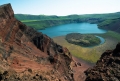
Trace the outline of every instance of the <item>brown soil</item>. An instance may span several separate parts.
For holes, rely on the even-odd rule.
[[[85,71],[89,68],[94,67],[92,66],[96,64],[94,64],[90,63],[78,58],[74,57],[73,58],[76,62],[77,63],[77,67],[73,67],[73,71],[76,73],[74,75],[75,81],[84,81],[86,77],[84,73],[84,71]],[[80,64],[79,65],[79,63],[80,63]]]

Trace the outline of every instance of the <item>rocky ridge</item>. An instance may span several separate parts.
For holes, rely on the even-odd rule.
[[[73,69],[72,67],[76,65],[75,61],[72,58],[72,56],[68,50],[68,49],[61,46],[55,43],[52,39],[45,35],[41,33],[40,33],[33,29],[28,27],[16,19],[15,20],[14,13],[10,4],[0,5],[0,80],[9,81],[26,81],[24,80],[31,81],[75,81]]]
[[[100,60],[99,59],[96,64],[93,68],[89,68],[86,72],[85,70],[85,75],[86,73],[87,77],[85,81],[120,81],[120,44],[119,42],[114,50],[108,50],[102,54]]]

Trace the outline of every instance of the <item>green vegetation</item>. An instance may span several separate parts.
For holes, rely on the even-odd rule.
[[[99,35],[105,38],[108,37],[112,39],[116,39],[116,40],[120,41],[120,33],[119,33],[112,31],[108,31],[108,32],[104,34],[101,34]]]
[[[102,37],[107,41],[104,44],[92,47],[93,48],[86,48],[73,44],[70,43],[65,40],[65,37],[58,37],[54,38],[54,41],[63,46],[68,48],[73,55],[79,58],[81,58],[90,62],[91,62],[95,63],[100,57],[103,52],[109,49],[109,50],[113,50],[118,42],[120,41],[120,12],[116,12],[118,13],[101,14],[92,14],[80,15],[76,15],[60,16],[53,16],[37,15],[29,15],[19,14],[15,14],[15,17],[19,20],[23,22],[25,24],[33,28],[38,30],[39,29],[43,29],[47,27],[55,26],[63,24],[72,23],[76,23],[85,22],[98,24],[99,29],[100,28],[110,30],[106,33],[102,34],[95,34]]]
[[[100,26],[98,27],[106,26],[115,21],[111,19],[108,20],[106,20],[97,25]]]
[[[21,21],[28,26],[33,28],[37,30],[39,29],[43,29],[47,27],[55,26],[63,24],[74,23],[86,22],[91,23],[99,23],[107,19],[112,19],[119,18],[120,16],[120,12],[118,12],[116,13],[102,14],[93,14],[79,15],[73,15],[63,16],[59,16],[51,15],[53,16],[39,15],[35,15],[21,14],[15,14],[15,16],[17,19]]]
[[[98,24],[99,29],[100,28],[109,30],[114,31],[120,33],[120,18],[115,18],[117,19],[112,19],[106,20]]]
[[[96,45],[100,44],[100,39],[97,37],[93,35],[87,34],[73,33],[69,33],[71,34],[67,34],[65,39],[70,43],[78,45],[85,47],[95,46]]]
[[[35,15],[23,14],[15,14],[15,17],[19,20],[23,21],[24,20],[47,20],[56,19],[60,17],[54,15],[50,16],[42,15]]]
[[[29,20],[31,21],[27,20],[21,21],[28,26],[33,28],[37,30],[40,29],[45,29],[46,27],[57,26],[58,25],[71,23],[78,22],[82,22],[78,20],[77,21],[73,20],[66,19],[62,20],[58,19],[59,20]]]
[[[101,54],[99,53],[99,49],[97,52],[97,49],[95,47],[91,48],[86,48],[73,44],[70,43],[65,40],[65,36],[59,36],[61,37],[57,37],[53,38],[54,41],[63,46],[68,48],[68,49],[72,55],[78,57],[78,58],[82,58],[82,59],[92,63],[95,63],[99,58]]]
[[[101,34],[95,34],[102,37],[107,41],[103,44],[92,47],[87,48],[85,47],[84,47],[69,43],[69,41],[68,43],[66,39],[65,41],[65,36],[62,36],[53,38],[54,41],[59,44],[65,47],[67,47],[72,55],[87,61],[89,62],[96,63],[99,58],[100,58],[101,54],[103,54],[103,52],[104,52],[109,49],[109,50],[113,50],[116,46],[117,42],[118,43],[120,39],[120,34],[112,31],[108,31],[107,33]]]
[[[120,12],[118,12],[116,13],[101,14],[91,14],[79,15],[73,14],[75,15],[62,16],[50,15],[52,16],[40,15],[36,15],[22,14],[15,14],[15,16],[18,20],[22,21],[23,20],[52,20],[56,19],[54,20],[59,19],[80,19],[84,20],[85,19],[89,20],[90,18],[90,20],[94,19],[98,19],[96,18],[101,19],[112,19],[119,18],[120,16]]]
[[[115,23],[115,22],[120,21],[120,18],[116,18],[114,19],[109,19],[105,20],[97,25],[101,27],[104,26]]]

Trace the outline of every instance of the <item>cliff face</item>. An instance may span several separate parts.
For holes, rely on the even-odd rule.
[[[100,28],[113,31],[120,33],[120,18],[115,18],[117,19],[112,19],[106,20],[101,23],[98,24],[99,28]]]
[[[101,58],[99,58],[101,59],[97,61],[96,66],[92,67],[94,68],[89,69],[86,71],[85,72],[87,76],[86,80],[84,81],[120,81],[120,43],[118,44],[117,44],[116,48],[113,50],[108,50],[102,54]]]
[[[30,28],[23,24],[19,21],[14,18],[14,13],[12,9],[10,4],[8,4],[0,6],[0,80],[15,81],[15,80],[24,81],[24,80],[31,81],[54,81],[74,81],[74,76],[72,68],[75,62],[74,62],[70,53],[67,49],[68,48],[63,48],[63,47],[55,43],[54,42],[52,39],[47,36],[40,33],[31,28]]]

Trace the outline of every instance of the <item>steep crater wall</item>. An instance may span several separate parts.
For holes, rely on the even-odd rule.
[[[38,80],[43,81],[43,80],[48,81],[74,81],[74,75],[72,67],[74,66],[75,62],[74,60],[73,62],[72,56],[67,48],[65,48],[55,43],[52,39],[45,35],[41,33],[40,33],[33,29],[28,27],[27,26],[16,19],[14,17],[14,13],[10,4],[0,5],[0,80],[4,80],[9,81],[18,80],[22,81],[26,80],[30,81],[34,81]]]

